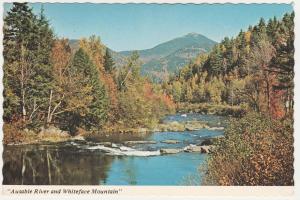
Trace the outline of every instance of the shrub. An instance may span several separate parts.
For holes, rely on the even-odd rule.
[[[252,185],[294,185],[293,176],[294,172],[293,163],[293,122],[291,119],[277,120],[272,120],[262,114],[254,113],[250,113],[238,120],[234,118],[225,132],[225,137],[217,142],[215,150],[209,157],[205,171],[205,177],[202,183],[210,185]]]

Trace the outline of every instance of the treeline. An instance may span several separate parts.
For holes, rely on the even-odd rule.
[[[21,129],[31,129],[36,130],[42,127],[55,126],[74,134],[81,128],[87,130],[111,129],[153,126],[163,115],[174,110],[174,104],[158,85],[153,84],[147,79],[140,75],[140,62],[136,53],[129,58],[126,66],[116,70],[109,50],[102,44],[99,37],[93,36],[81,39],[78,50],[71,49],[68,39],[60,39],[55,36],[41,8],[40,15],[35,15],[27,3],[14,3],[10,11],[5,15],[4,24],[4,67],[4,76],[3,80],[4,86],[4,119],[5,125],[17,126]]]
[[[212,52],[206,55],[201,55],[193,62],[181,70],[177,76],[172,78],[168,83],[164,83],[163,88],[173,97],[175,101],[185,105],[193,103],[198,110],[203,105],[212,105],[237,107],[238,106],[244,107],[247,111],[242,117],[230,119],[229,126],[225,129],[224,138],[218,138],[214,144],[214,149],[208,158],[206,166],[202,168],[204,174],[202,184],[209,185],[274,185],[294,185],[294,169],[293,165],[294,159],[294,133],[293,126],[294,84],[293,80],[294,76],[294,13],[285,14],[282,20],[270,19],[267,24],[262,18],[259,23],[245,31],[241,31],[236,38],[226,38],[213,48]]]
[[[172,77],[171,80],[163,85],[168,94],[171,95],[176,102],[205,103],[235,105],[243,105],[252,110],[265,112],[269,113],[273,116],[280,117],[292,112],[294,103],[293,98],[294,57],[294,13],[288,14],[287,12],[281,20],[274,18],[270,19],[267,24],[262,18],[256,26],[249,26],[248,31],[240,31],[237,37],[231,39],[226,37],[218,44],[213,49],[209,54],[203,54],[197,57],[193,62],[181,69],[177,76]]]

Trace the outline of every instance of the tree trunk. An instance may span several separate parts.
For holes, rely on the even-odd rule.
[[[267,96],[267,104],[268,112],[271,112],[271,108],[270,97],[270,84],[268,75],[266,75],[266,86],[267,92],[266,90]]]
[[[53,94],[53,90],[50,91],[49,104],[48,108],[47,121],[47,125],[51,123],[52,118],[51,111],[52,98]]]
[[[21,63],[20,61],[21,67],[21,81],[20,79],[21,87],[22,104],[22,119],[24,123],[26,120],[27,111],[26,113],[25,93],[26,95],[25,90],[25,69],[24,52],[24,47],[25,46],[21,45]]]

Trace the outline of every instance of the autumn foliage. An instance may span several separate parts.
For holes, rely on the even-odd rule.
[[[141,65],[137,54],[130,57],[127,64],[119,69],[115,68],[111,52],[101,41],[100,37],[94,36],[80,39],[76,47],[71,45],[68,39],[55,37],[49,23],[41,10],[39,17],[35,15],[27,3],[15,3],[5,18],[4,37],[4,98],[5,141],[6,143],[24,141],[29,135],[27,131],[36,133],[50,126],[54,126],[71,134],[77,134],[82,130],[88,131],[111,130],[133,128],[142,128],[152,126],[164,115],[175,110],[171,99],[157,86],[140,74]]]
[[[273,18],[266,23],[262,17],[257,25],[251,26],[245,31],[241,31],[236,37],[232,38],[225,37],[220,43],[214,46],[211,52],[199,55],[195,60],[182,68],[176,76],[171,77],[170,81],[163,85],[165,90],[176,102],[223,104],[234,106],[246,105],[249,110],[266,113],[274,118],[279,119],[291,114],[293,111],[294,98],[293,89],[294,85],[293,81],[294,73],[294,13],[286,13],[281,20]]]
[[[256,113],[249,113],[244,118],[237,120],[232,120],[229,127],[225,130],[225,138],[220,139],[217,144],[217,146],[209,158],[205,171],[205,176],[204,183],[210,185],[278,185],[294,185],[293,176],[294,172],[293,163],[294,159],[293,154],[293,123],[290,119],[273,120],[269,117]]]

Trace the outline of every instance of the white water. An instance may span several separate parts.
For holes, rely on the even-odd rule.
[[[112,155],[118,155],[135,156],[156,156],[160,155],[160,151],[159,150],[155,151],[142,151],[131,148],[125,146],[121,146],[116,148],[106,147],[103,145],[98,145],[96,146],[88,147],[85,149],[94,150],[100,150],[104,151],[109,154]]]

